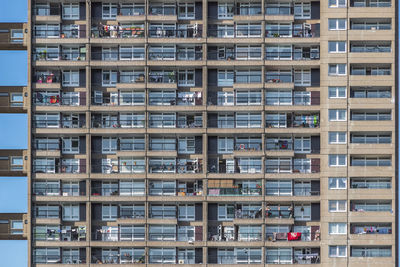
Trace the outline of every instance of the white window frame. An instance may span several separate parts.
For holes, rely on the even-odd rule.
[[[347,98],[347,88],[344,86],[329,86],[328,89],[328,97],[331,99],[337,99],[335,98],[342,99]],[[344,90],[344,96],[341,96],[340,91],[343,90]],[[332,96],[331,94],[332,92]]]
[[[195,145],[196,147],[195,141],[195,137],[193,136],[189,136],[187,137],[179,137],[178,140],[178,153],[185,154],[195,154]],[[192,143],[193,141],[193,145],[188,145]]]
[[[329,167],[346,167],[347,165],[347,155],[345,154],[329,154],[328,157],[329,157],[328,161]],[[345,157],[345,162],[342,166],[340,163],[340,157],[343,156]],[[335,163],[333,164],[331,164],[331,159],[334,159],[335,161]]]
[[[10,158],[10,170],[13,171],[22,171],[23,169],[23,165],[24,161],[22,156],[18,157],[20,156],[13,156],[11,157]],[[21,161],[21,164],[18,164],[14,162],[17,161]]]
[[[347,29],[347,19],[345,18],[329,18],[328,21],[328,30],[334,31],[333,30],[343,31]],[[345,22],[344,28],[340,28],[339,25],[340,23],[338,22],[342,20],[346,21]],[[335,20],[333,21],[335,21],[335,28],[330,28],[329,25],[331,21]]]
[[[343,190],[347,189],[347,178],[345,177],[329,177],[328,182],[328,186],[329,190]],[[341,187],[340,184],[339,179],[342,179],[344,182],[344,187]]]
[[[328,205],[329,212],[335,213],[338,212],[346,212],[347,210],[347,200],[329,200]],[[341,203],[343,204],[344,201],[345,206],[343,210],[341,209],[340,208]],[[331,209],[332,204],[334,204],[334,209]]]
[[[79,221],[80,219],[80,205],[78,204],[63,204],[62,207],[62,220],[65,221]]]
[[[329,41],[328,44],[328,52],[331,53],[346,53],[347,48],[347,44],[346,41]],[[340,43],[344,43],[345,47],[344,45],[344,51],[340,50]],[[330,50],[330,45],[334,43],[335,45],[335,50]]]
[[[346,144],[347,142],[347,133],[345,132],[328,132],[328,140],[329,144]],[[343,134],[344,134],[345,139],[344,141],[340,141],[340,135]],[[332,137],[336,138],[333,140],[331,140],[331,136]]]
[[[329,222],[329,228],[328,226],[329,231],[329,235],[346,235],[347,233],[347,223],[339,222]],[[342,228],[343,230],[345,231],[341,232]],[[344,229],[343,228],[344,225]]]
[[[346,245],[342,245],[340,246],[329,246],[329,256],[330,258],[347,257],[347,247]],[[341,255],[340,252],[344,247],[344,253],[345,251],[344,255]],[[332,254],[332,249],[335,249],[335,254]]]
[[[80,16],[80,8],[79,3],[62,3],[62,19],[65,20],[79,20]],[[66,14],[66,10],[70,11],[69,12],[69,14]],[[77,9],[77,14],[75,13]]]
[[[345,0],[329,0],[328,5],[329,8],[345,8],[347,5],[347,1]],[[345,3],[340,3],[342,1]]]
[[[347,121],[347,110],[345,109],[329,109],[328,112],[329,121]],[[344,112],[344,119],[341,119],[340,113],[341,113]],[[329,115],[335,115],[334,117],[332,116],[332,117]]]
[[[328,67],[328,76],[346,76],[347,74],[347,64],[343,63],[339,63],[335,64],[329,64]],[[343,66],[344,66],[344,73],[341,73],[340,71],[340,67]],[[331,68],[335,68],[335,70],[334,72],[330,72],[331,70]]]
[[[109,19],[113,20],[116,19],[118,12],[117,7],[118,9],[118,4],[116,3],[102,3],[102,19],[105,20]],[[105,13],[104,9],[107,8],[110,10],[106,13]],[[113,9],[115,9],[115,14],[113,14]]]
[[[111,86],[115,86],[118,81],[118,72],[114,70],[102,70],[102,86],[104,87]],[[104,75],[107,74],[108,74],[110,78],[111,79],[107,82],[105,82]]]
[[[79,86],[80,80],[79,78],[80,74],[78,69],[78,71],[74,70],[66,70],[62,71],[62,85],[65,87],[72,87]],[[73,79],[76,78],[78,79]]]
[[[80,143],[79,137],[63,137],[62,140],[62,153],[65,154],[77,154],[79,153]],[[72,145],[73,142],[77,142],[77,146],[76,147]]]
[[[10,106],[13,107],[23,107],[24,101],[23,93],[10,93]]]

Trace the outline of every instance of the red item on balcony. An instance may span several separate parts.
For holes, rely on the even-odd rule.
[[[289,232],[288,235],[288,240],[291,241],[296,240],[300,240],[301,238],[301,233],[299,232]]]

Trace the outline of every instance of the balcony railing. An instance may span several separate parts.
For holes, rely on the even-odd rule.
[[[208,29],[208,37],[215,38],[258,38],[262,37],[262,30],[260,29],[235,29],[231,28],[233,29]]]
[[[208,50],[207,55],[208,60],[229,60],[227,61],[234,60],[261,60],[262,58],[262,52],[260,51],[238,51],[226,52],[222,54],[220,52],[216,51],[209,51]]]
[[[94,196],[144,196],[145,194],[145,188],[113,188],[95,187],[91,187],[91,195]]]
[[[266,212],[266,217],[268,218],[272,218],[287,219],[292,218],[294,217],[294,213],[293,210],[286,210],[268,209],[267,207]]]
[[[289,151],[293,150],[293,141],[277,140],[279,141],[271,141],[267,140],[266,145],[266,150],[283,151]]]
[[[260,233],[239,233],[237,237],[233,234],[224,234],[221,236],[217,235],[219,234],[210,233],[209,231],[208,235],[208,239],[209,241],[218,242],[223,242],[238,241],[247,242],[262,241],[262,234]]]
[[[291,74],[269,74],[267,73],[265,78],[265,82],[270,83],[292,83],[293,81],[293,75]]]
[[[33,193],[33,195],[40,196],[84,196],[86,195],[84,191],[80,191],[80,188],[70,188],[70,189],[51,187],[40,187],[34,186]]]
[[[262,256],[260,255],[246,255],[248,254],[241,256],[235,256],[231,255],[227,256],[218,256],[208,255],[208,261],[211,265],[213,263],[222,264],[247,264],[245,265],[252,264],[261,264],[262,260]],[[261,251],[260,249],[260,253],[261,255]]]
[[[311,96],[311,94],[308,96],[304,96],[278,97],[274,97],[266,96],[265,104],[267,105],[274,106],[292,106],[290,105],[297,106],[307,106],[312,104],[310,103],[318,103],[321,97],[317,96]]]
[[[156,29],[151,29],[151,25],[149,31],[148,29],[149,38],[201,38],[202,36],[202,29],[194,29],[196,28],[190,29],[164,29],[160,28]]]
[[[101,241],[110,242],[131,241],[144,241],[145,239],[145,233],[123,233],[119,231],[110,233],[105,233],[100,230],[92,233],[92,241]]]
[[[46,142],[46,143],[36,140],[32,143],[34,143],[34,149],[38,150],[47,151],[59,151],[60,149],[60,142]]]
[[[175,72],[172,72],[168,74],[154,74],[150,73],[149,76],[149,83],[164,83],[169,84],[176,83],[177,81],[177,76]]]
[[[61,83],[61,77],[59,75],[51,74],[45,75],[43,74],[39,75],[35,74],[33,78],[33,82],[41,84],[42,83],[50,84],[55,83]]]
[[[38,128],[85,128],[85,120],[71,120],[63,119],[61,120],[33,120],[33,127]]]
[[[35,264],[83,264],[87,263],[85,257],[75,256],[68,256],[52,255],[33,255],[33,260]]]
[[[94,38],[144,38],[145,36],[145,31],[143,27],[137,27],[133,26],[128,28],[121,28],[118,26],[112,26],[104,25],[98,27],[92,28],[91,33],[91,37]]]
[[[229,164],[227,165],[219,165],[218,169],[217,166],[211,164],[211,166],[209,163],[208,169],[209,173],[217,173],[232,174],[234,173],[247,174],[262,173],[262,165],[260,164],[239,164],[238,166],[237,162],[235,165],[230,166]]]
[[[268,60],[317,60],[321,57],[319,52],[294,52],[296,51],[288,52],[270,52],[266,51],[265,59]]]
[[[153,97],[149,96],[149,105],[179,105],[183,106],[202,105],[202,97],[199,97],[195,95],[194,96],[182,97]]]
[[[262,193],[262,189],[260,188],[208,188],[208,195],[211,196],[260,196]]]
[[[199,128],[203,127],[202,122],[203,121],[195,120],[191,122],[190,122],[186,120],[175,119],[167,120],[169,119],[161,120],[150,119],[149,122],[149,128]]]
[[[282,187],[266,187],[266,195],[269,196],[316,196],[320,195],[320,191],[314,191],[308,188],[302,188]]]
[[[265,32],[265,37],[268,38],[279,38],[284,37],[305,38],[315,38],[320,36],[320,32],[319,29],[312,30],[311,28],[309,29],[300,29],[280,28],[272,28],[270,29],[266,29]],[[269,26],[268,24],[267,27]]]
[[[180,174],[191,173],[201,173],[202,171],[202,164],[179,164],[175,165],[155,164],[149,164],[149,173],[176,173]]]
[[[145,126],[145,119],[141,119],[123,120],[119,120],[99,119],[96,119],[92,120],[92,128],[144,128]]]
[[[304,231],[302,232],[286,232],[282,233],[272,232],[266,232],[266,240],[269,241],[275,242],[276,241],[289,241],[294,242],[299,241],[308,242],[312,241],[311,238],[311,232],[309,231]],[[296,237],[296,239],[290,239],[289,235],[294,234]]]
[[[208,122],[208,127],[213,128],[219,128],[223,129],[228,128],[261,128],[262,126],[262,120],[260,119],[216,119],[218,120],[213,119],[209,119]]]
[[[53,241],[60,242],[86,241],[86,233],[83,234],[81,233],[74,234],[70,233],[62,233],[62,230],[57,230],[56,232],[52,233],[34,233],[33,235],[33,239],[37,241]]]
[[[86,60],[86,53],[76,52],[36,52],[32,54],[33,59],[37,61],[82,61]]]
[[[120,96],[112,97],[104,97],[106,96],[99,97],[95,97],[97,96],[92,97],[92,105],[113,106],[141,106],[145,105],[145,100],[146,100],[144,96],[128,96],[118,95]]]
[[[262,143],[260,142],[242,142],[238,143],[238,141],[234,146],[234,150],[237,151],[261,151],[262,149]]]
[[[266,170],[265,168],[266,173],[318,173],[320,170],[320,165],[318,164],[293,164],[289,163],[287,164],[268,164],[265,166]]]
[[[136,51],[134,52],[125,52],[117,51],[105,52],[107,51],[99,52],[91,52],[91,56],[92,60],[113,61],[117,61],[138,60],[144,60],[145,58],[145,54],[144,49],[143,47],[143,52]]]
[[[86,36],[86,30],[76,29],[69,30],[51,29],[44,30],[38,29],[33,29],[33,34],[34,38],[60,38],[62,39],[67,38],[65,39],[72,38],[85,38]]]
[[[100,256],[102,255],[96,256],[92,256],[92,264],[145,264],[145,255],[132,255],[126,254],[128,255],[123,255],[119,256],[115,255],[111,256]]]
[[[118,174],[119,173],[123,174],[125,173],[129,174],[140,173],[144,173],[146,168],[146,166],[142,164],[92,164],[92,173],[114,174]]]
[[[318,128],[319,126],[319,118],[317,117],[316,119],[312,118],[311,117],[308,121],[306,118],[306,121],[302,120],[288,120],[290,119],[284,120],[286,119],[280,120],[273,120],[267,119],[266,122],[266,127],[269,128],[298,128],[296,127],[305,128]]]
[[[202,51],[180,51],[176,52],[149,52],[148,55],[148,60],[202,60],[202,55],[203,55]]]
[[[242,106],[257,106],[262,104],[262,97],[260,96],[239,96],[241,97],[233,96],[219,96],[215,97],[209,97],[208,99],[208,103],[209,105],[228,106],[235,106],[233,105]]]
[[[50,95],[50,96],[40,93],[34,93],[33,98],[33,103],[37,106],[79,106],[80,104],[80,96],[70,96]]]
[[[81,173],[85,167],[86,166],[81,166],[77,164],[58,164],[54,165],[48,164],[49,165],[37,164],[33,164],[33,172],[36,173],[51,173],[49,174],[56,173],[65,173],[74,174]]]

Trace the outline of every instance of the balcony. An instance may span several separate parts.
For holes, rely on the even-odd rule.
[[[239,51],[236,49],[232,48],[231,52],[226,51],[223,53],[209,49],[207,53],[208,60],[227,61],[235,61],[238,65],[242,61],[261,60],[262,56],[261,47],[258,48],[260,49],[255,49],[251,48],[249,49],[254,51],[242,51],[244,50]],[[246,65],[245,63],[242,65]]]
[[[46,187],[41,186],[39,187],[34,185],[33,195],[38,196],[51,196],[49,197],[58,196],[68,197],[75,196],[83,196],[87,195],[83,188],[78,188],[80,187],[74,188],[66,188],[56,187],[44,186]]]
[[[232,251],[232,255],[223,255],[225,256],[219,255],[208,255],[208,264],[219,264],[228,265],[232,264],[237,265],[235,264],[246,265],[250,265],[248,266],[255,265],[261,265],[262,261],[261,250],[259,251],[260,255],[247,255],[247,253],[244,254],[239,256],[234,256],[233,253],[233,249]]]
[[[90,166],[92,166],[92,173],[113,174],[138,174],[145,173],[146,166],[142,163],[142,164],[134,162],[134,164],[116,163],[110,163],[98,164],[94,163]]]
[[[48,228],[46,232],[39,231],[38,229],[34,228],[33,239],[37,242],[43,241],[48,242],[48,241],[53,242],[77,242],[86,241],[86,226],[62,226],[61,229],[49,229]],[[57,226],[53,227],[51,228],[60,228]]]
[[[86,61],[86,52],[47,52],[46,50],[42,52],[36,52],[32,53],[33,60],[36,61],[35,65],[48,65],[52,63],[54,64],[52,65],[60,64],[60,61],[64,63],[65,62],[71,62],[69,61],[77,62]],[[45,62],[47,63],[42,63]]]
[[[190,120],[178,119],[165,119],[161,120],[155,119],[150,118],[149,123],[149,128],[201,128],[203,127],[202,120],[194,118]]]
[[[298,52],[294,51],[290,52],[290,51],[286,52],[280,51],[268,51],[268,46],[265,57],[265,60],[282,61],[295,61],[300,60],[304,61],[311,60],[319,60],[320,58],[320,53],[319,51],[305,52]]]
[[[266,196],[281,196],[285,197],[290,196],[301,196],[299,197],[308,196],[319,196],[320,194],[320,190],[313,190],[310,188],[305,188],[301,187],[299,188],[293,187],[295,188],[289,187],[271,187],[267,186],[266,189]]]
[[[52,129],[57,128],[55,129],[65,128],[63,129],[70,128],[85,128],[86,126],[86,121],[82,119],[65,119],[59,120],[61,119],[49,120],[38,120],[34,119],[33,122],[33,127],[36,128],[43,128]]]
[[[78,264],[78,265],[82,264],[86,264],[86,257],[84,256],[64,256],[63,254],[62,258],[60,255],[35,255],[34,254],[33,259],[34,264],[38,265],[47,264],[58,264],[62,265],[69,264],[73,265]]]
[[[215,233],[215,231],[210,231],[212,232],[208,232],[208,241],[217,242],[252,242],[263,241],[261,233],[239,233],[238,232],[237,237],[234,232],[232,232],[220,234]]]
[[[158,174],[156,173],[171,174],[189,174],[202,173],[202,159],[187,160],[177,159],[177,161],[176,162],[172,162],[169,164],[159,163],[155,161],[157,160],[152,161],[150,158],[149,165],[149,173]]]
[[[54,107],[65,106],[86,106],[86,92],[77,92],[59,93],[61,92],[56,93],[38,92],[34,92],[32,97],[33,103],[38,110],[40,106]]]
[[[51,29],[46,29],[34,28],[32,33],[34,39],[54,39],[52,38],[61,39],[69,39],[86,38],[86,26],[84,25],[78,25],[80,26],[75,29],[61,29],[57,28]]]
[[[303,242],[320,241],[320,231],[319,226],[314,226],[316,227],[306,227],[309,229],[305,230],[302,230],[298,232],[297,231],[279,232],[266,232],[266,240],[270,242]]]
[[[148,55],[148,60],[160,61],[164,61],[169,60],[173,61],[196,60],[202,60],[203,55],[203,51],[177,51],[173,52],[149,52]]]
[[[91,54],[91,59],[94,61],[107,62],[111,61],[112,62],[118,62],[118,64],[131,66],[132,62],[133,61],[137,61],[137,64],[141,63],[140,62],[145,60],[145,56],[144,47],[141,49],[135,46],[133,51],[121,51],[122,49],[119,51],[111,49],[111,51],[100,51],[102,52],[92,51]]]
[[[209,187],[208,190],[208,196],[245,196],[249,197],[252,196],[259,196],[263,193],[261,188],[215,188]]]
[[[300,24],[298,25],[293,25],[293,29],[291,24],[286,27],[279,27],[278,25],[274,24],[266,24],[265,37],[268,38],[285,38],[289,37],[296,38],[319,38],[320,36],[320,28],[319,30],[320,25],[318,24],[311,24],[310,27],[302,27],[304,26]]]
[[[92,25],[91,33],[91,37],[94,38],[117,39],[145,38],[145,31],[144,26],[143,24],[139,24],[130,26],[124,26],[124,27],[116,25],[107,25],[99,24],[101,25],[94,26]]]
[[[210,173],[223,174],[251,174],[262,173],[262,167],[261,160],[257,160],[252,163],[244,163],[239,161],[241,160],[225,160],[209,159],[208,166],[208,172]]]
[[[156,106],[197,106],[202,105],[203,102],[202,97],[202,93],[200,92],[186,92],[188,93],[182,92],[183,93],[178,92],[178,96],[167,96],[167,97],[162,96],[160,97],[156,96],[152,96],[152,94],[150,91],[149,98],[149,105]],[[181,94],[187,96],[179,96]]]
[[[275,114],[269,113],[271,114],[266,114],[266,127],[269,128],[319,128],[320,124],[319,117],[320,116],[316,114],[314,115],[307,115],[289,114],[283,113],[285,114]]]
[[[145,188],[139,188],[119,187],[117,183],[114,187],[94,186],[91,187],[91,195],[94,196],[119,196],[126,197],[145,196]]]
[[[249,128],[262,128],[262,120],[260,119],[214,119],[210,118],[209,120],[208,118],[208,127],[213,128],[225,129],[242,128],[242,129]]]
[[[145,126],[145,119],[139,119],[141,118],[135,119],[130,119],[126,120],[120,119],[102,119],[92,118],[91,123],[92,128],[110,129],[125,128],[144,128]]]
[[[319,173],[320,171],[320,166],[319,159],[296,159],[296,158],[281,160],[276,160],[272,158],[266,160],[266,173],[290,173],[294,174]]]
[[[113,229],[111,233],[106,230],[102,229],[97,229],[97,231],[93,232],[91,237],[91,241],[113,242],[126,242],[126,241],[130,242],[141,241],[145,241],[145,233],[136,233],[122,232],[119,230],[115,231]]]
[[[193,38],[201,38],[202,36],[202,26],[201,24],[199,25],[188,25],[193,27],[185,29],[175,29],[175,27],[169,28],[153,27],[155,26],[150,25],[148,30],[149,38],[182,38],[186,39]]]
[[[37,88],[49,88],[53,89],[57,88],[61,88],[61,82],[62,82],[60,73],[58,72],[52,73],[52,72],[48,74],[34,74],[33,77],[33,83],[36,83],[33,85]]]
[[[44,174],[73,174],[86,173],[86,165],[74,164],[55,164],[57,165],[49,164],[48,165],[42,164],[38,164],[34,163],[33,166],[33,172],[37,174],[43,173]]]

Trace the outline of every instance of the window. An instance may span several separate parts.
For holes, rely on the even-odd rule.
[[[387,178],[381,177],[377,178],[371,177],[367,177],[369,178],[351,178],[351,183],[350,187],[352,188],[369,189],[388,189],[392,187],[391,182],[391,178]]]
[[[148,254],[149,252],[149,262],[152,263],[174,264],[176,264],[176,248],[150,248]]]
[[[232,153],[234,149],[234,140],[233,138],[225,137],[219,137],[218,140],[218,153],[221,154],[228,153]]]
[[[346,19],[329,19],[328,22],[329,26],[329,30],[346,30],[346,26],[347,22]]]
[[[118,4],[114,3],[103,3],[102,6],[102,19],[115,19],[117,15]]]
[[[283,248],[266,248],[266,263],[269,264],[293,264],[293,257],[292,252],[293,254],[292,248],[287,248],[281,247]]]
[[[62,74],[62,85],[68,87],[79,86],[79,71],[74,71],[71,70],[67,71],[63,71]]]
[[[195,154],[195,137],[180,137],[178,140],[178,153],[187,154]]]
[[[102,86],[115,86],[117,82],[117,71],[105,70],[103,70],[102,73]]]
[[[233,220],[235,213],[235,209],[233,204],[219,204],[218,207],[218,221],[226,221]]]
[[[120,228],[120,240],[123,241],[144,241],[145,237],[145,227],[141,225],[121,225]]]
[[[22,43],[23,41],[24,36],[23,31],[23,29],[11,29],[11,38],[10,42],[13,43]]]
[[[340,234],[346,234],[347,230],[347,224],[345,223],[329,223],[329,234],[331,235]]]
[[[340,178],[332,177],[334,178],[329,178],[329,189],[346,189],[347,185],[346,186],[347,180],[346,178]]]
[[[329,200],[329,212],[346,212],[347,202],[346,200]]]
[[[380,87],[364,88],[352,87],[351,90],[351,97],[354,98],[390,98],[391,96],[391,88],[389,87],[385,88],[385,87],[378,88]]]
[[[102,207],[102,220],[105,221],[109,221],[116,220],[117,218],[118,207],[115,205],[107,204],[103,204]]]
[[[329,246],[329,257],[346,257],[347,253],[347,248],[344,244],[344,246]]]
[[[149,240],[156,241],[175,241],[176,239],[176,225],[150,225],[149,228]]]
[[[329,137],[329,144],[346,144],[347,135],[346,132],[330,132],[328,133]]]
[[[310,19],[311,17],[311,3],[309,2],[301,2],[297,3],[294,3],[294,15],[295,19]]]
[[[218,19],[232,19],[234,14],[234,11],[235,7],[233,3],[224,3],[219,2],[218,5]]]
[[[193,204],[180,204],[178,208],[178,220],[183,221],[194,221],[195,219],[195,205]]]
[[[62,18],[65,20],[79,20],[79,13],[80,9],[79,7],[79,3],[63,3],[62,6]]]
[[[345,121],[347,120],[346,116],[347,110],[343,109],[330,109],[329,112],[329,121]]]
[[[233,70],[218,70],[218,86],[233,86],[234,74]]]
[[[75,154],[79,153],[79,146],[80,142],[79,141],[79,137],[66,137],[62,138],[62,153],[69,154]]]
[[[328,4],[329,8],[339,8],[346,7],[346,0],[329,0],[329,3]]]
[[[329,98],[346,98],[346,87],[330,87],[328,88],[329,92]]]
[[[357,111],[353,111],[351,114],[351,120],[368,121],[380,121],[391,120],[391,112],[389,111],[369,112]]]
[[[347,71],[346,64],[329,64],[328,75],[331,76],[341,76],[346,75]]]
[[[296,221],[310,221],[311,219],[311,205],[309,204],[295,204],[294,209],[294,216],[296,219]]]
[[[351,159],[350,165],[353,166],[380,166],[384,167],[391,166],[391,158],[386,156],[375,157],[359,156],[353,156]]]
[[[193,3],[178,3],[178,19],[195,19],[195,4]]]
[[[195,227],[193,226],[178,226],[178,241],[195,241]]]
[[[194,86],[195,84],[195,74],[194,70],[179,70],[178,73],[178,85],[181,86]]]
[[[294,147],[295,153],[310,153],[311,151],[311,138],[309,137],[296,137],[294,141]]]
[[[11,221],[11,234],[14,235],[22,235],[23,233],[23,221],[13,221],[15,220]]]
[[[392,140],[391,135],[390,133],[385,134],[385,133],[380,134],[368,133],[370,134],[355,133],[351,135],[351,143],[360,144],[391,144]]]
[[[34,249],[34,263],[52,263],[52,264],[61,262],[60,255],[60,248],[38,248]]]
[[[11,157],[10,164],[11,171],[22,171],[23,169],[23,157]]]
[[[21,93],[11,93],[10,96],[10,106],[13,107],[22,107],[23,105],[23,94]]]
[[[111,153],[115,153],[117,150],[117,138],[109,137],[102,137],[102,153],[104,154]]]
[[[79,205],[69,204],[64,204],[62,207],[62,219],[65,221],[79,221],[80,213],[80,209]]]
[[[347,155],[343,154],[330,154],[329,157],[329,166],[331,167],[346,166],[347,164]]]
[[[351,257],[391,257],[392,255],[392,250],[391,246],[380,246],[362,247],[358,247],[352,246],[351,249]]]

